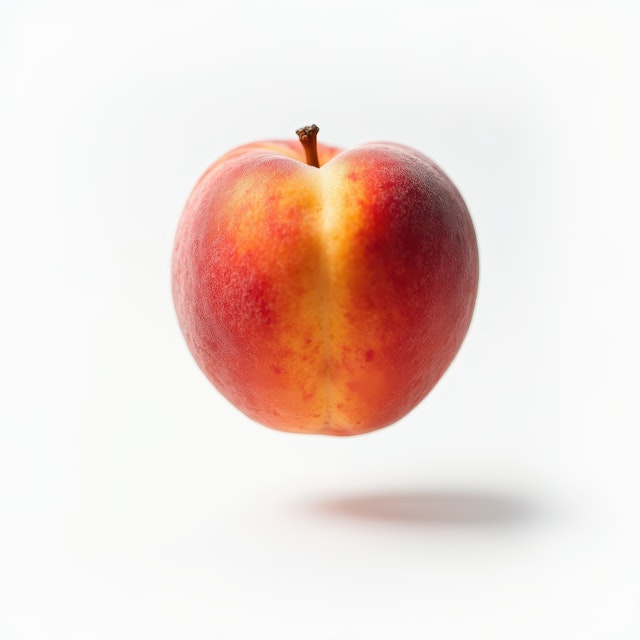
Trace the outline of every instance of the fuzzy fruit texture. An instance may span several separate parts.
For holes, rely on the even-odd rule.
[[[345,151],[318,144],[319,168],[305,164],[305,153],[299,142],[269,141],[241,146],[216,161],[198,181],[187,202],[178,227],[172,265],[173,297],[180,326],[197,364],[220,392],[251,419],[277,430],[350,436],[375,430],[399,420],[427,395],[455,357],[470,324],[478,285],[478,252],[473,224],[461,195],[441,169],[425,156],[410,148],[390,143],[370,143]]]

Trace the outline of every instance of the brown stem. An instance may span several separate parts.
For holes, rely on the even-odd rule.
[[[309,166],[320,167],[317,152],[317,143],[316,139],[319,128],[314,124],[312,125],[303,127],[295,131],[296,132],[304,148],[306,156],[306,161]]]

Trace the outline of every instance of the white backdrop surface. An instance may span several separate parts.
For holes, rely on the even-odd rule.
[[[640,635],[640,565],[638,361],[638,79],[638,10],[633,2],[377,2],[253,2],[117,1],[111,3],[13,0],[0,4],[0,270],[3,310],[0,316],[0,637],[10,640],[403,639],[637,639]],[[461,188],[477,227],[482,281],[473,324],[460,354],[431,395],[400,423],[374,434],[344,439],[284,434],[251,423],[216,392],[193,363],[177,327],[170,298],[169,266],[174,230],[185,199],[201,171],[227,149],[256,139],[292,137],[297,126],[317,122],[322,141],[345,147],[383,138],[413,146],[435,159]]]

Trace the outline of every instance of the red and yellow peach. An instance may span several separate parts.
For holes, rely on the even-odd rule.
[[[313,167],[316,129],[306,128],[300,142],[270,141],[241,146],[217,160],[201,177],[187,201],[177,232],[172,269],[173,295],[180,327],[200,368],[221,393],[253,420],[273,428],[294,432],[351,435],[372,431],[395,422],[417,405],[435,385],[457,353],[471,321],[478,283],[478,257],[474,228],[461,195],[440,168],[419,152],[390,142],[366,144],[347,151],[317,144],[317,161]]]

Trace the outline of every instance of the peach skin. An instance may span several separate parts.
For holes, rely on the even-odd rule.
[[[179,324],[197,364],[220,392],[251,419],[275,429],[312,434],[353,435],[373,431],[401,419],[427,395],[448,367],[464,339],[472,316],[478,284],[478,252],[473,224],[461,195],[441,169],[421,153],[394,143],[370,143],[346,151],[316,143],[318,128],[314,125],[298,130],[300,141],[267,141],[241,146],[218,159],[200,178],[189,197],[178,226],[172,262],[172,290]]]

